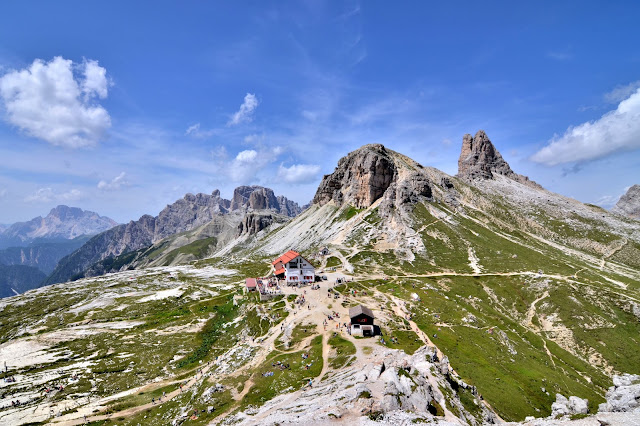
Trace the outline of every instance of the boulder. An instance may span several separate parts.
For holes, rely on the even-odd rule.
[[[570,414],[569,406],[569,402],[567,398],[560,394],[556,394],[556,401],[552,405],[551,409],[552,411],[551,416],[553,417],[562,416]]]
[[[613,381],[614,386],[610,387],[606,395],[606,403],[600,404],[599,408],[599,412],[640,412],[640,375],[635,375],[625,374],[620,376],[614,376]]]

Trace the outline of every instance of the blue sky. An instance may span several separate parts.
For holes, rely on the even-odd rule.
[[[0,5],[0,223],[9,223],[45,214],[58,203],[93,210],[122,222],[157,212],[189,191],[210,193],[218,187],[226,198],[240,184],[260,184],[303,204],[311,199],[323,174],[331,173],[340,157],[366,143],[382,143],[425,164],[455,175],[462,136],[483,128],[514,170],[561,194],[610,207],[629,185],[640,182],[640,36],[637,30],[640,3],[631,1],[521,2],[354,2],[348,1],[258,2],[11,2]]]

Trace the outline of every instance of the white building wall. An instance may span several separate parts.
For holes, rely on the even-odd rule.
[[[285,276],[287,282],[305,282],[303,283],[313,282],[315,279],[315,270],[313,266],[300,256],[298,256],[286,264],[285,265]]]

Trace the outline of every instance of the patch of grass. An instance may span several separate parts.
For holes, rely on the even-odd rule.
[[[356,399],[362,399],[360,398],[369,399],[371,398],[371,393],[367,391],[361,391],[359,395],[358,395]]]
[[[335,350],[335,356],[329,358],[329,364],[332,368],[337,369],[347,366],[353,359],[353,355],[356,353],[356,349],[353,343],[343,338],[340,335],[336,334],[328,340],[328,344]]]
[[[433,342],[449,357],[451,364],[467,383],[475,385],[483,396],[503,418],[510,420],[520,420],[529,415],[548,415],[553,397],[539,392],[540,387],[546,387],[552,396],[556,393],[575,395],[587,399],[595,405],[603,400],[602,396],[610,380],[587,362],[572,355],[554,343],[524,328],[514,317],[519,315],[523,318],[529,305],[538,293],[530,292],[519,277],[450,277],[440,286],[435,278],[422,280],[426,285],[409,290],[399,289],[405,292],[412,291],[418,293],[423,302],[419,307],[413,306],[414,320],[428,336],[437,335]],[[554,313],[558,310],[557,305],[570,306],[567,296],[560,295],[544,299]],[[462,322],[467,313],[472,313],[477,319],[476,325]],[[582,378],[586,374],[592,379],[591,384]],[[546,354],[545,344],[552,355],[552,360]],[[560,283],[552,288],[556,291],[563,287]],[[490,324],[492,328],[478,326],[482,324]],[[626,343],[618,344],[621,350]]]
[[[348,206],[340,212],[340,213],[336,219],[336,220],[345,221],[350,219],[365,209],[359,209],[353,206]]]
[[[437,401],[433,400],[431,400],[427,408],[429,413],[433,415],[433,416],[444,417],[445,415],[444,411],[442,407]]]
[[[319,335],[312,339],[309,346],[306,350],[276,355],[269,358],[258,368],[252,377],[254,384],[241,403],[241,407],[245,408],[249,405],[259,406],[278,395],[287,392],[298,390],[307,384],[309,379],[313,379],[319,375],[323,368],[322,349],[322,336]],[[278,361],[284,364],[288,364],[290,368],[282,370],[276,367]],[[308,353],[308,359],[302,359],[303,353]],[[275,373],[271,376],[264,376],[264,373],[271,372]],[[311,364],[309,368],[304,367]]]
[[[327,258],[326,267],[329,268],[334,267],[338,267],[342,266],[342,263],[340,259],[334,256],[330,256]]]
[[[282,349],[295,348],[305,339],[311,336],[316,334],[316,325],[311,323],[303,323],[301,324],[297,324],[291,332],[291,335],[287,346],[285,347],[285,342],[282,334],[276,341],[276,349]]]
[[[229,346],[233,345],[234,339],[228,339],[228,336],[224,329],[224,324],[233,320],[238,313],[238,307],[233,305],[233,297],[228,297],[227,303],[219,306],[215,309],[216,313],[214,317],[207,321],[203,329],[198,333],[197,338],[200,342],[199,346],[193,350],[191,354],[177,363],[177,368],[183,368],[188,367],[205,358],[209,353],[213,345],[220,342],[220,338],[224,336],[224,345]]]
[[[217,242],[217,237],[210,237],[204,239],[198,240],[168,252],[163,260],[164,264],[167,265],[171,264],[180,254],[190,255],[199,260],[209,254],[211,248],[216,246]]]

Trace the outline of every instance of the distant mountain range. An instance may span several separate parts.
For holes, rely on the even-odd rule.
[[[60,259],[82,246],[91,236],[111,228],[117,224],[113,219],[101,216],[97,213],[63,205],[59,205],[51,210],[47,216],[43,217],[39,216],[26,222],[20,222],[10,225],[0,226],[0,297],[7,297],[39,286],[54,269]]]
[[[84,235],[93,235],[109,229],[117,225],[115,221],[91,211],[87,211],[76,207],[69,207],[65,205],[59,205],[51,210],[48,215],[44,217],[38,216],[26,222],[20,222],[9,225],[4,228],[0,227],[0,249],[19,246],[25,246],[37,240],[66,239],[72,239]]]

